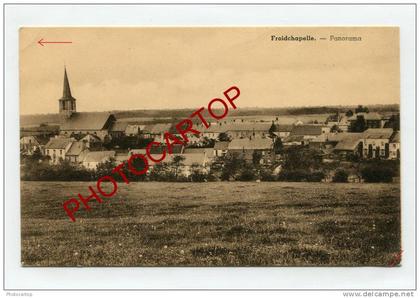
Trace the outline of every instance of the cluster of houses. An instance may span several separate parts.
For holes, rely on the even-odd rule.
[[[203,127],[198,128],[203,134],[189,136],[189,146],[176,146],[173,154],[184,156],[182,168],[183,174],[188,175],[193,167],[199,166],[206,170],[215,159],[235,152],[248,161],[252,161],[255,152],[259,153],[260,163],[269,165],[279,158],[274,147],[281,139],[282,148],[293,147],[308,147],[318,151],[327,159],[345,158],[350,155],[362,158],[400,159],[400,135],[398,130],[387,127],[390,118],[374,112],[364,112],[348,116],[340,114],[331,115],[322,123],[305,124],[300,121],[290,124],[281,124],[277,120],[262,122],[234,119],[218,123],[212,123],[208,130]],[[63,97],[59,99],[59,110],[61,122],[57,125],[44,125],[32,127],[22,127],[20,143],[22,154],[31,155],[37,150],[49,157],[52,164],[58,164],[63,160],[90,169],[95,169],[99,164],[111,159],[121,162],[128,160],[132,154],[145,154],[145,148],[120,149],[117,145],[107,150],[104,145],[112,140],[117,144],[121,138],[132,137],[163,143],[165,131],[176,134],[174,127],[169,123],[148,124],[116,118],[113,114],[100,112],[90,113],[81,113],[76,111],[76,99],[72,96],[66,71],[64,81]],[[361,132],[350,132],[356,121],[364,121],[365,130]],[[161,153],[156,151],[151,154]]]

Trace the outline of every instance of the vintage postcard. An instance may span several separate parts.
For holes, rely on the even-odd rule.
[[[21,188],[21,265],[30,267],[109,266],[399,266],[404,255],[401,243],[400,184],[400,48],[398,27],[235,27],[27,28],[20,29],[20,166]]]

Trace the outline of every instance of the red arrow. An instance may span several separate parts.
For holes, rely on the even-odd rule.
[[[44,39],[42,38],[38,41],[38,45],[39,44],[42,46],[44,46],[44,44],[64,44],[73,43],[70,41],[44,41]]]

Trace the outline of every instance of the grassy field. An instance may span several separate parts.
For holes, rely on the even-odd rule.
[[[339,184],[305,183],[244,183],[240,182],[218,183],[141,183],[119,184],[117,195],[101,204],[92,201],[90,213],[82,209],[76,215],[77,221],[72,224],[62,208],[62,202],[80,192],[88,196],[87,187],[95,183],[75,182],[22,182],[21,190],[22,262],[24,266],[335,266],[353,266],[362,265],[387,266],[400,250],[400,189],[398,184]]]

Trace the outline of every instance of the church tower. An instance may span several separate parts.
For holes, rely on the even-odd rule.
[[[61,99],[59,99],[59,114],[63,116],[63,118],[67,119],[70,118],[73,113],[76,113],[76,99],[72,97],[70,86],[66,70],[66,68],[65,67],[64,78],[63,91],[63,95]]]

